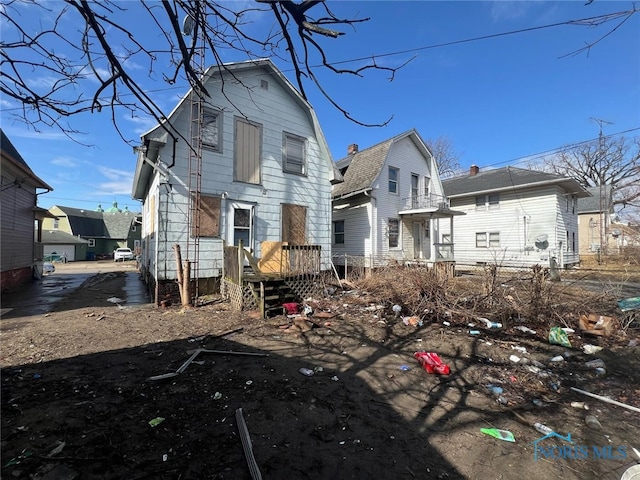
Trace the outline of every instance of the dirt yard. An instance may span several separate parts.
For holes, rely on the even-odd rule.
[[[267,320],[233,312],[220,298],[194,309],[119,306],[106,301],[110,296],[125,298],[123,272],[99,274],[45,315],[1,320],[2,409],[1,430],[2,478],[43,480],[104,479],[246,479],[255,478],[276,479],[553,479],[619,479],[624,471],[639,461],[631,448],[640,449],[640,413],[571,391],[572,386],[640,408],[640,334],[634,327],[606,338],[582,336],[570,316],[531,321],[511,315],[501,317],[502,329],[487,329],[460,312],[464,298],[451,310],[424,309],[415,319],[405,310],[396,318],[389,298],[381,299],[363,287],[340,290],[309,304],[315,309],[310,321],[282,316]],[[416,351],[436,352],[451,369],[450,375],[427,374],[413,356]],[[571,348],[549,344],[547,324],[572,327]],[[480,428],[497,428],[512,431],[516,442],[502,441],[481,433]],[[562,436],[536,441],[543,436],[531,426],[534,422],[543,422]],[[599,299],[602,314],[616,310],[614,300]],[[606,374],[585,365],[588,360],[603,359]],[[588,428],[584,417],[595,414],[602,428]],[[604,348],[595,354],[585,354],[582,347],[586,343]],[[573,291],[571,298],[576,305],[592,305]],[[217,351],[199,353],[190,364],[186,363],[198,347]],[[300,373],[301,367],[315,371],[311,377]],[[519,331],[520,326],[532,327],[536,334]],[[549,292],[555,302],[565,303],[559,295]],[[519,299],[517,290],[503,298]],[[247,462],[254,455],[253,471]],[[491,385],[503,390],[493,394]]]

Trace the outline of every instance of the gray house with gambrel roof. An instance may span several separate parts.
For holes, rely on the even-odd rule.
[[[578,263],[578,220],[577,199],[588,197],[589,193],[574,179],[543,172],[513,167],[505,167],[481,172],[474,164],[468,174],[443,181],[444,192],[449,199],[452,209],[463,211],[465,216],[456,217],[454,224],[457,233],[456,250],[456,264],[493,264],[515,266],[525,266],[539,264],[548,265],[553,258],[560,267]]]
[[[437,262],[452,261],[454,257],[453,218],[457,213],[451,210],[444,194],[435,160],[417,131],[413,129],[364,150],[359,150],[356,144],[348,146],[348,156],[336,163],[344,177],[344,182],[333,186],[332,249],[334,264],[341,266],[357,263],[361,267],[370,268],[385,265],[390,262],[431,264]],[[447,234],[443,235],[443,223],[447,226]]]

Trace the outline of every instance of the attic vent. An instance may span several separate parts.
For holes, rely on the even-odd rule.
[[[261,88],[266,89],[264,90],[268,90],[268,82],[266,80],[262,79],[261,82]]]

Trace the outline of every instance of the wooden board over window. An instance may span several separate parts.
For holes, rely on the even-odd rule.
[[[220,223],[221,197],[201,194],[199,194],[199,212],[192,226],[192,236],[198,236],[198,230],[196,227],[196,221],[199,221],[199,237],[218,237],[220,234]],[[196,199],[195,194],[192,200]]]
[[[306,207],[304,206],[289,204],[282,204],[282,241],[294,245],[301,245],[306,244]]]

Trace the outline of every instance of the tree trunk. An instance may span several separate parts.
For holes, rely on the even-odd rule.
[[[182,303],[183,307],[191,306],[191,299],[190,276],[190,264],[188,260],[183,262],[183,273],[182,296]]]

